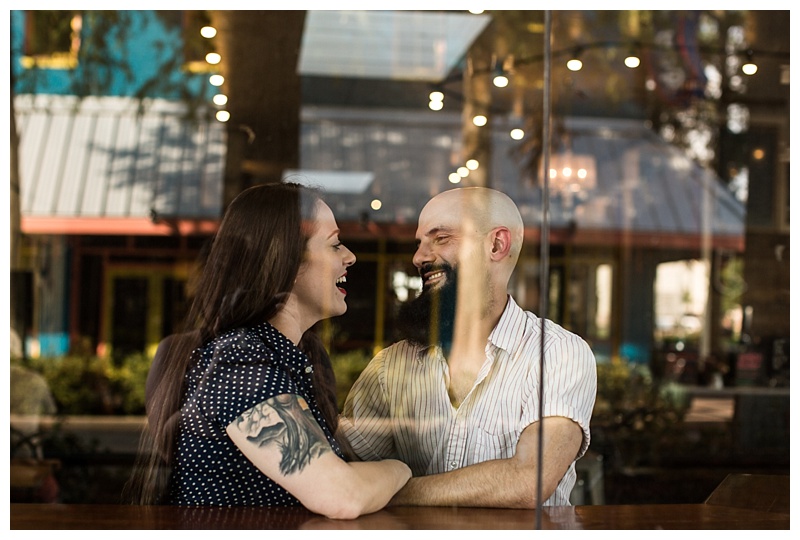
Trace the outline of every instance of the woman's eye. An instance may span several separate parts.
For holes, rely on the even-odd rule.
[[[338,242],[332,246],[334,249],[339,250],[339,248],[343,245],[342,242]]]

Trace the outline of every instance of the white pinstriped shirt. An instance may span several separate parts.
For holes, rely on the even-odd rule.
[[[346,400],[339,427],[362,460],[397,458],[407,463],[415,476],[436,474],[488,460],[513,457],[522,429],[540,419],[538,389],[539,383],[541,319],[532,313],[523,311],[509,295],[507,305],[485,348],[486,358],[472,389],[458,408],[452,406],[445,382],[448,378],[448,365],[439,347],[419,347],[403,341],[384,349],[371,361],[354,384]],[[582,338],[547,320],[545,330],[544,416],[562,416],[572,419],[581,426],[584,435],[578,458],[587,451],[590,440],[590,421],[596,394],[596,363],[592,351]],[[569,505],[569,496],[576,479],[574,461],[545,505]]]

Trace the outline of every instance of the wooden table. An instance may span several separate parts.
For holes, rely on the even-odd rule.
[[[432,507],[393,507],[353,520],[330,520],[300,508],[194,508],[163,506],[32,504],[10,504],[10,528],[32,530],[80,529],[89,530],[122,529],[281,529],[327,530],[388,529],[415,530],[480,529],[523,529],[644,530],[650,529],[685,530],[707,529],[790,530],[789,476],[729,475],[703,504],[608,505],[545,507],[538,519],[535,510]]]
[[[150,507],[115,505],[10,504],[10,528],[31,530],[82,529],[92,530],[113,529],[329,529],[337,530],[380,529],[435,530],[456,529],[536,529],[537,523],[535,510],[472,508],[394,507],[350,521],[329,520],[302,509]],[[541,529],[567,529],[604,530],[627,529],[789,529],[789,515],[770,512],[704,504],[677,504],[673,505],[636,505],[553,507],[544,509],[541,518]]]

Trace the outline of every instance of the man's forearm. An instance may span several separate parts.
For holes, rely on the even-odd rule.
[[[412,478],[391,500],[390,505],[399,506],[455,506],[478,507],[528,508],[535,508],[536,500],[535,488],[536,484],[536,470],[529,467],[521,467],[512,458],[488,461],[446,473]]]

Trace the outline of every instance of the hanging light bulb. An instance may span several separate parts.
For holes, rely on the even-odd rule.
[[[208,64],[214,65],[218,64],[221,60],[221,56],[217,53],[211,52],[212,53],[208,53],[205,57],[206,60]]]
[[[217,120],[221,122],[227,122],[230,118],[230,114],[228,111],[224,110],[219,110],[221,111],[217,111],[216,115],[215,115]]]
[[[200,33],[202,37],[210,39],[216,36],[217,31],[214,27],[210,26],[205,26],[201,28]]]
[[[508,86],[509,82],[508,77],[504,73],[500,72],[493,78],[493,83],[496,87],[501,88]]]
[[[472,120],[474,125],[480,127],[485,126],[488,122],[488,120],[486,116],[482,115],[475,115]]]
[[[224,83],[224,78],[223,76],[218,74],[214,74],[209,77],[209,82],[211,85],[219,87],[220,86]]]
[[[429,107],[431,110],[438,111],[442,109],[443,105],[444,94],[440,91],[434,91],[429,94],[430,103],[429,101]]]
[[[494,66],[494,74],[493,83],[496,87],[501,88],[508,86],[509,82],[509,75],[514,72],[514,55],[508,55],[502,62],[498,62],[493,58]]]
[[[451,183],[456,184],[460,183],[462,178],[458,173],[454,172],[450,174],[448,178],[450,182]]]
[[[575,47],[573,55],[567,62],[567,68],[572,71],[579,71],[582,67],[582,62],[579,58],[582,52],[582,47]]]
[[[624,63],[627,67],[632,69],[638,67],[640,64],[640,59],[635,54],[631,53],[625,58]]]
[[[515,128],[510,131],[510,135],[512,139],[516,140],[520,140],[524,138],[524,132],[523,130],[519,128]]]
[[[479,168],[479,164],[478,160],[474,159],[468,159],[466,163],[466,167],[470,170],[476,170]]]
[[[222,94],[216,94],[212,99],[215,104],[221,106],[225,105],[227,103],[228,99],[226,95]]]
[[[742,72],[746,75],[754,75],[757,71],[757,65],[753,61],[753,53],[751,49],[746,52],[746,58],[745,62],[742,66]]]

